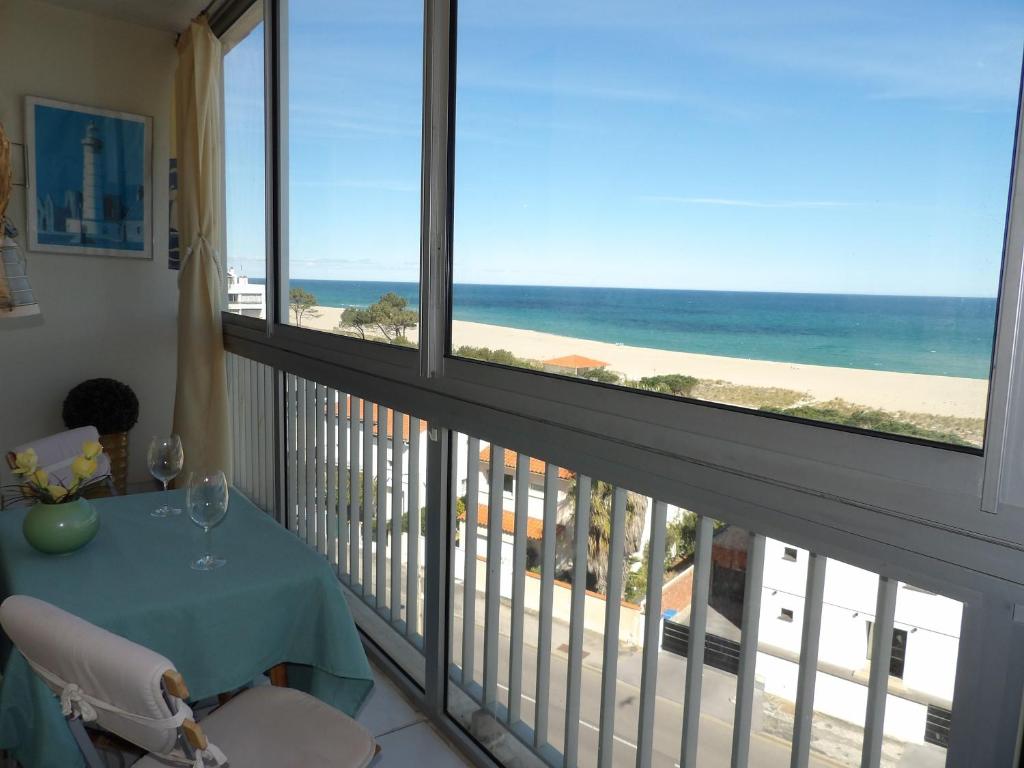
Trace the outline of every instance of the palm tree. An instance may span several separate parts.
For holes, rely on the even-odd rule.
[[[594,590],[605,595],[607,587],[613,505],[615,488],[611,484],[597,480],[591,483],[591,510],[588,534],[587,561],[588,581],[592,581]],[[631,559],[641,546],[648,505],[647,497],[629,490],[626,494],[625,515],[624,555],[622,565],[624,579]],[[574,473],[567,490],[565,505],[571,505],[569,515],[574,518],[577,487],[577,477]]]

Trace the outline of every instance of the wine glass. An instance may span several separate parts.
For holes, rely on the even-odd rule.
[[[226,564],[226,560],[212,554],[211,545],[211,529],[222,521],[227,512],[229,497],[229,490],[226,478],[222,471],[217,470],[210,472],[191,472],[189,478],[187,496],[187,505],[191,520],[205,531],[206,553],[198,559],[191,562],[191,569],[202,571],[214,570]]]
[[[181,472],[183,465],[183,450],[180,438],[175,433],[167,437],[154,437],[149,447],[148,456],[149,471],[153,477],[162,482],[164,491],[168,491],[168,483],[172,480]],[[151,512],[152,517],[162,518],[181,513],[181,509],[171,507],[166,504]]]

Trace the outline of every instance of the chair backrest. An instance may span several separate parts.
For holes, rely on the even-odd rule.
[[[150,752],[167,755],[175,753],[184,716],[191,717],[191,710],[166,688],[165,677],[181,679],[168,659],[138,644],[100,628],[51,604],[28,596],[16,595],[7,598],[0,607],[0,626],[40,677],[60,698],[66,714],[81,715],[83,720],[91,721]],[[182,682],[179,695],[188,696]]]
[[[7,456],[9,467],[14,468],[13,455],[31,448],[36,451],[39,467],[55,478],[69,485],[72,480],[71,463],[81,452],[83,442],[98,440],[98,430],[92,426],[86,426],[37,439],[13,449]],[[97,468],[95,476],[99,477],[110,473],[110,461],[105,452],[97,458]]]

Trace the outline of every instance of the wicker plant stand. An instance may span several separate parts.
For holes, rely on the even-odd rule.
[[[118,493],[122,495],[127,493],[128,453],[128,432],[123,432],[99,435],[99,441],[108,457],[110,462],[112,480]]]

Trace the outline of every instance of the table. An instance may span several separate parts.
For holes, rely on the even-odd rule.
[[[167,518],[151,518],[149,511],[165,503],[184,508],[183,490],[116,497],[94,501],[102,523],[96,538],[78,552],[62,556],[42,555],[29,546],[20,532],[25,508],[0,512],[0,597],[21,593],[43,599],[166,656],[177,666],[196,700],[241,687],[272,667],[287,661],[289,683],[354,716],[373,686],[372,673],[333,570],[326,560],[232,489],[228,515],[213,531],[213,548],[228,564],[212,572],[194,572],[188,564],[201,553],[203,532],[184,514]],[[10,749],[25,768],[69,768],[84,764],[61,714],[58,701],[3,636],[3,682],[0,688],[0,748]]]

